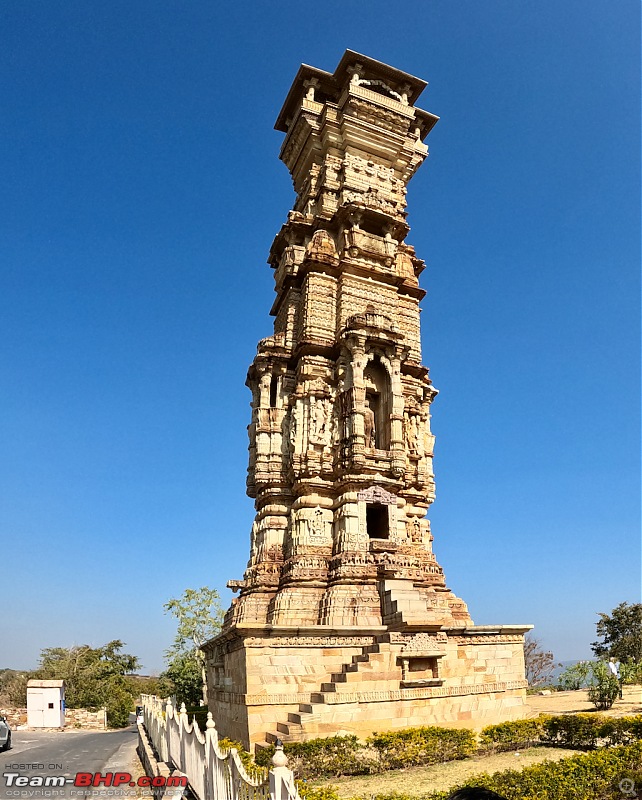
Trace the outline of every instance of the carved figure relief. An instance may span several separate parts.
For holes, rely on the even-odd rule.
[[[407,531],[410,539],[413,544],[417,544],[422,542],[423,538],[421,528],[421,524],[418,518],[415,517],[407,521]]]
[[[326,419],[324,406],[322,399],[318,399],[312,402],[310,410],[310,426],[309,439],[311,444],[317,444],[321,442],[325,431]]]
[[[375,447],[376,437],[376,429],[375,414],[370,405],[367,402],[364,409],[364,422],[365,442],[365,446],[371,449]]]
[[[289,414],[286,414],[283,419],[282,428],[282,437],[283,451],[285,455],[292,449],[291,436],[291,418]]]
[[[252,524],[251,530],[250,553],[250,562],[252,562],[256,555],[256,551],[257,541],[256,543],[257,535],[257,524],[255,520]]]
[[[290,411],[289,420],[289,443],[291,451],[294,453],[296,449],[297,434],[298,424],[297,426],[296,406],[293,405]]]
[[[313,515],[306,520],[307,523],[308,535],[311,541],[325,539],[325,522],[323,518],[323,510],[318,506],[314,511]]]
[[[418,429],[417,416],[406,412],[404,415],[404,422],[403,426],[404,432],[404,440],[408,453],[415,456],[418,452]]]
[[[397,505],[397,497],[379,486],[372,486],[367,489],[361,490],[358,494],[358,501],[368,503],[376,503],[384,505]]]

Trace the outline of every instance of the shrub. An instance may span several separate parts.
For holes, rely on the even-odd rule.
[[[288,766],[294,771],[298,778],[307,779],[325,777],[336,777],[344,775],[366,774],[376,770],[376,763],[369,751],[358,739],[355,735],[346,735],[314,739],[304,742],[284,743],[284,751],[289,760]],[[256,763],[265,766],[270,766],[274,750],[273,746],[257,752]]]
[[[642,759],[642,742],[637,742],[630,746],[607,749],[572,757],[556,762],[544,762],[525,768],[521,771],[511,770],[492,774],[484,773],[473,777],[464,784],[445,792],[439,792],[424,796],[424,800],[445,800],[454,789],[475,786],[481,786],[491,789],[509,800],[621,800],[623,795],[618,785],[623,778],[630,778],[636,782],[640,780],[640,763]],[[376,800],[388,800],[387,796],[381,795]]]
[[[588,696],[590,701],[600,710],[606,710],[610,708],[615,700],[619,696],[620,688],[619,683],[617,679],[608,669],[604,662],[595,662],[592,666],[592,672],[591,683],[588,689]]]
[[[109,682],[109,687],[106,693],[107,697],[105,704],[107,711],[107,722],[109,727],[118,728],[124,727],[128,725],[130,712],[134,710],[135,706],[135,698],[130,689],[124,676],[112,676]]]
[[[544,729],[542,716],[534,719],[517,720],[489,726],[483,729],[480,735],[480,744],[483,748],[498,751],[511,750],[530,747],[540,742]]]
[[[338,736],[298,743],[284,743],[284,751],[289,760],[288,766],[294,771],[298,778],[307,779],[365,774],[415,765],[428,765],[467,757],[476,750],[475,734],[470,731],[431,727],[422,727],[393,732],[374,733],[364,744],[354,735]],[[274,751],[273,746],[259,751],[256,756],[256,763],[269,768]]]
[[[472,731],[467,730],[432,727],[420,727],[394,732],[374,733],[366,742],[377,751],[379,758],[379,769],[386,770],[418,765],[429,765],[464,758],[473,753],[476,748],[475,736]]]
[[[558,685],[561,690],[577,690],[586,687],[591,670],[591,664],[587,661],[581,661],[568,667],[558,676]]]
[[[624,718],[630,720],[630,730],[636,740],[642,740],[642,715],[637,715]]]
[[[623,683],[628,685],[637,684],[642,684],[642,663],[630,662],[620,664],[620,672]]]
[[[238,755],[243,766],[250,777],[264,777],[266,773],[265,769],[257,764],[251,754],[245,750],[241,743],[227,738],[221,738],[218,743],[221,750],[226,752],[233,748],[237,750]]]
[[[599,731],[600,725],[605,721],[603,716],[595,714],[568,714],[570,715],[547,716],[541,717],[544,731],[542,741],[548,744],[553,744],[576,749],[590,749],[595,748],[600,737]]]
[[[186,709],[189,722],[196,720],[200,731],[204,732],[206,729],[208,706],[187,706]]]
[[[296,781],[299,797],[303,800],[339,800],[339,796],[334,786],[326,786],[318,787],[312,786],[304,781]]]
[[[631,743],[642,738],[642,716],[629,716],[617,718],[604,718],[598,730],[598,736],[606,746],[613,746],[627,744]]]

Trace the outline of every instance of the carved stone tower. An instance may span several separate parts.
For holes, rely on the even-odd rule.
[[[425,266],[406,240],[406,185],[428,153],[424,140],[439,118],[414,106],[426,82],[348,50],[333,74],[304,65],[299,70],[275,126],[286,134],[280,156],[291,172],[297,199],[270,251],[269,262],[275,272],[274,334],[260,341],[247,381],[253,395],[247,487],[257,511],[251,534],[250,557],[243,580],[228,584],[241,592],[227,614],[222,634],[206,645],[210,709],[223,733],[258,745],[273,738],[300,739],[347,730],[364,734],[377,729],[431,723],[471,724],[519,716],[524,694],[523,632],[530,626],[474,626],[464,603],[450,591],[433,553],[427,510],[434,499],[430,405],[437,394],[421,361],[419,303],[425,293],[417,279]]]

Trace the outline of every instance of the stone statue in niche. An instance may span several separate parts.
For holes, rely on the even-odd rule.
[[[375,419],[375,415],[373,410],[367,402],[364,409],[364,422],[365,444],[366,447],[371,449],[375,447],[376,436]]]
[[[340,446],[342,437],[342,431],[343,421],[341,409],[341,399],[337,397],[330,419],[329,443],[334,451]]]
[[[418,544],[422,542],[423,538],[421,528],[421,524],[418,518],[414,517],[413,519],[408,521],[407,526],[410,539],[413,544]]]
[[[334,413],[334,408],[331,400],[324,400],[323,402],[325,421],[321,442],[325,447],[329,447],[334,443],[336,436],[335,432],[336,424],[336,417]]]
[[[297,421],[295,405],[291,407],[289,418],[289,424],[288,428],[289,440],[289,445],[291,452],[294,452],[296,448],[297,430]]]
[[[404,438],[407,449],[410,454],[416,455],[418,451],[418,433],[417,416],[414,414],[405,413],[404,416]]]
[[[256,521],[254,521],[251,528],[250,554],[250,562],[255,558],[256,554],[257,525]]]
[[[310,418],[310,432],[309,436],[311,444],[325,444],[328,432],[327,427],[327,413],[324,401],[318,397],[311,407]]]

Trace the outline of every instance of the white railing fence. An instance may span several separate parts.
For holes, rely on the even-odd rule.
[[[235,747],[228,750],[221,749],[217,730],[210,711],[207,716],[206,731],[201,732],[195,718],[190,724],[184,703],[177,712],[171,699],[162,700],[152,695],[142,695],[144,724],[149,738],[160,760],[169,764],[186,775],[193,792],[199,800],[300,800],[292,771],[287,768],[287,758],[278,744],[273,760],[273,767],[270,771],[257,767],[255,776],[248,774]]]

